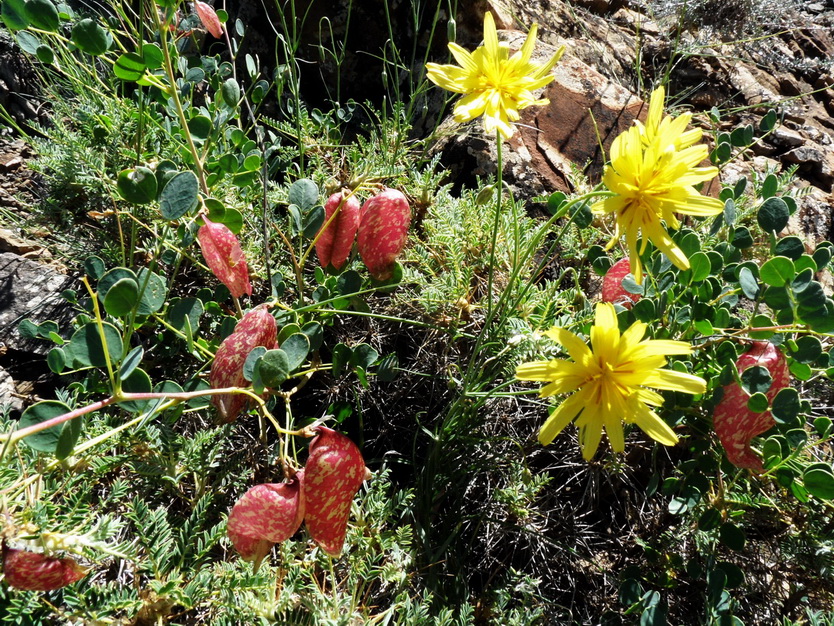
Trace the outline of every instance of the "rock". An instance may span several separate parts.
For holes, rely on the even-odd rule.
[[[809,141],[805,145],[795,148],[784,154],[781,158],[785,162],[799,165],[804,177],[822,189],[830,192],[834,183],[834,152],[830,151],[819,145]]]
[[[5,409],[9,409],[14,412],[21,412],[25,406],[22,398],[16,392],[14,381],[9,373],[0,366],[0,413]]]
[[[65,326],[74,315],[72,308],[60,295],[62,291],[72,286],[75,280],[41,264],[24,258],[16,254],[5,252],[0,254],[0,343],[11,349],[42,354],[46,354],[52,346],[50,342],[22,337],[18,331],[18,325],[24,318],[30,318],[36,323],[52,320],[58,322],[59,326]]]
[[[24,238],[7,229],[0,228],[0,252],[10,252],[30,258],[37,257],[47,259],[52,257],[51,252],[36,242]]]
[[[574,5],[585,9],[597,15],[604,15],[613,13],[619,10],[626,4],[625,0],[573,0]]]
[[[831,207],[834,202],[834,197],[825,194],[810,186],[807,193],[797,195],[798,209],[790,218],[785,235],[796,235],[802,238],[806,243],[807,248],[811,251],[820,243],[830,239],[834,233],[834,221],[831,214]]]

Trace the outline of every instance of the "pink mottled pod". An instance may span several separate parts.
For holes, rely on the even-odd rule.
[[[217,351],[210,372],[209,381],[212,388],[239,387],[246,386],[243,369],[246,358],[255,347],[262,346],[272,350],[276,345],[277,329],[275,319],[268,311],[265,305],[260,305],[245,315],[237,324],[233,333],[224,339]],[[248,403],[248,398],[242,394],[212,395],[212,402],[219,412],[222,422],[233,422]]]
[[[405,246],[412,213],[406,198],[401,192],[393,189],[385,189],[384,191],[366,201],[362,207],[359,222],[357,245],[361,257],[373,277],[378,280],[385,280],[391,277],[396,259]]]
[[[3,552],[3,569],[5,580],[9,585],[20,590],[39,591],[47,591],[59,589],[77,581],[84,577],[88,570],[82,567],[73,558],[60,558],[47,556],[43,554],[18,549],[6,548]]]
[[[751,440],[774,426],[775,422],[770,410],[759,413],[751,411],[747,405],[749,395],[740,385],[734,383],[724,387],[724,395],[715,408],[713,418],[715,431],[724,447],[729,461],[738,467],[750,469],[759,472],[763,470],[762,460],[753,451],[750,445]],[[790,375],[785,357],[774,345],[766,341],[753,342],[750,349],[739,357],[735,363],[740,374],[754,365],[764,367],[771,373],[772,383],[765,395],[771,402],[779,391],[790,384]]]
[[[329,225],[322,227],[316,242],[316,250],[321,266],[326,267],[331,264],[337,271],[342,268],[350,254],[359,224],[360,203],[354,194],[343,201],[343,192],[331,194],[324,206],[325,212],[325,225],[330,221]],[[338,209],[338,213],[331,221],[331,217]]]
[[[286,483],[256,485],[247,491],[234,506],[229,516],[227,527],[227,532],[231,541],[244,560],[255,562],[255,570],[274,544],[287,540],[300,528],[305,513],[304,472],[300,470],[293,479]]]
[[[239,298],[245,293],[251,296],[252,292],[247,263],[238,239],[226,225],[212,222],[207,218],[203,217],[205,224],[198,229],[197,238],[200,244],[203,256],[210,270],[229,290],[234,297]]]
[[[642,297],[638,294],[634,294],[625,290],[622,285],[623,279],[631,272],[630,263],[628,258],[623,258],[617,262],[608,270],[603,279],[602,290],[602,301],[614,304],[618,304],[629,309]]]
[[[223,33],[223,27],[215,11],[212,6],[204,2],[197,0],[195,3],[195,9],[202,24],[210,34],[211,34],[216,38],[221,38]]]
[[[311,536],[327,554],[336,557],[340,555],[343,547],[352,500],[366,476],[366,469],[360,450],[347,436],[320,425],[317,435],[310,444],[309,455],[305,468],[305,486],[306,504],[305,523]]]

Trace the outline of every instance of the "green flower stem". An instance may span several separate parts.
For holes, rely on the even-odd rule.
[[[97,296],[92,289],[85,275],[81,280],[87,291],[90,297],[94,312],[95,320],[102,345],[109,382],[115,396],[120,393],[121,387],[121,382],[115,375],[113,367],[110,358],[106,338],[104,332],[102,318]]]
[[[150,11],[155,21],[155,25],[160,34],[160,40],[163,56],[163,64],[169,83],[167,91],[174,103],[179,121],[189,149],[194,160],[194,165],[201,190],[204,194],[209,195],[201,159],[198,151],[189,131],[183,107],[179,95],[168,43],[168,29],[162,26],[158,12],[155,8]]]
[[[496,211],[491,235],[487,293],[487,314],[484,326],[484,330],[488,329],[493,317],[493,291],[495,256],[495,249],[497,242],[497,236],[501,218],[501,203],[503,192],[503,160],[502,149],[503,141],[499,132],[496,136],[497,164],[497,174],[496,189],[497,193],[496,202]]]

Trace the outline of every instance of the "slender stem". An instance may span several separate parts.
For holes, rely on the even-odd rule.
[[[492,320],[493,302],[493,290],[495,259],[495,251],[497,243],[497,236],[500,224],[501,216],[501,203],[503,192],[503,162],[502,147],[503,141],[499,132],[496,136],[497,162],[497,177],[496,186],[497,190],[496,205],[496,210],[491,237],[489,253],[490,253],[489,262],[487,296],[487,315],[484,331]]]

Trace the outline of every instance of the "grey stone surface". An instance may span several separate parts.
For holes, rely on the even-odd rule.
[[[58,321],[59,326],[71,319],[73,311],[59,293],[75,284],[73,278],[62,274],[44,265],[27,259],[12,253],[0,253],[0,343],[11,349],[44,354],[53,346],[50,342],[39,340],[32,340],[21,337],[18,331],[18,325],[24,318],[31,318],[36,324],[48,320]]]

